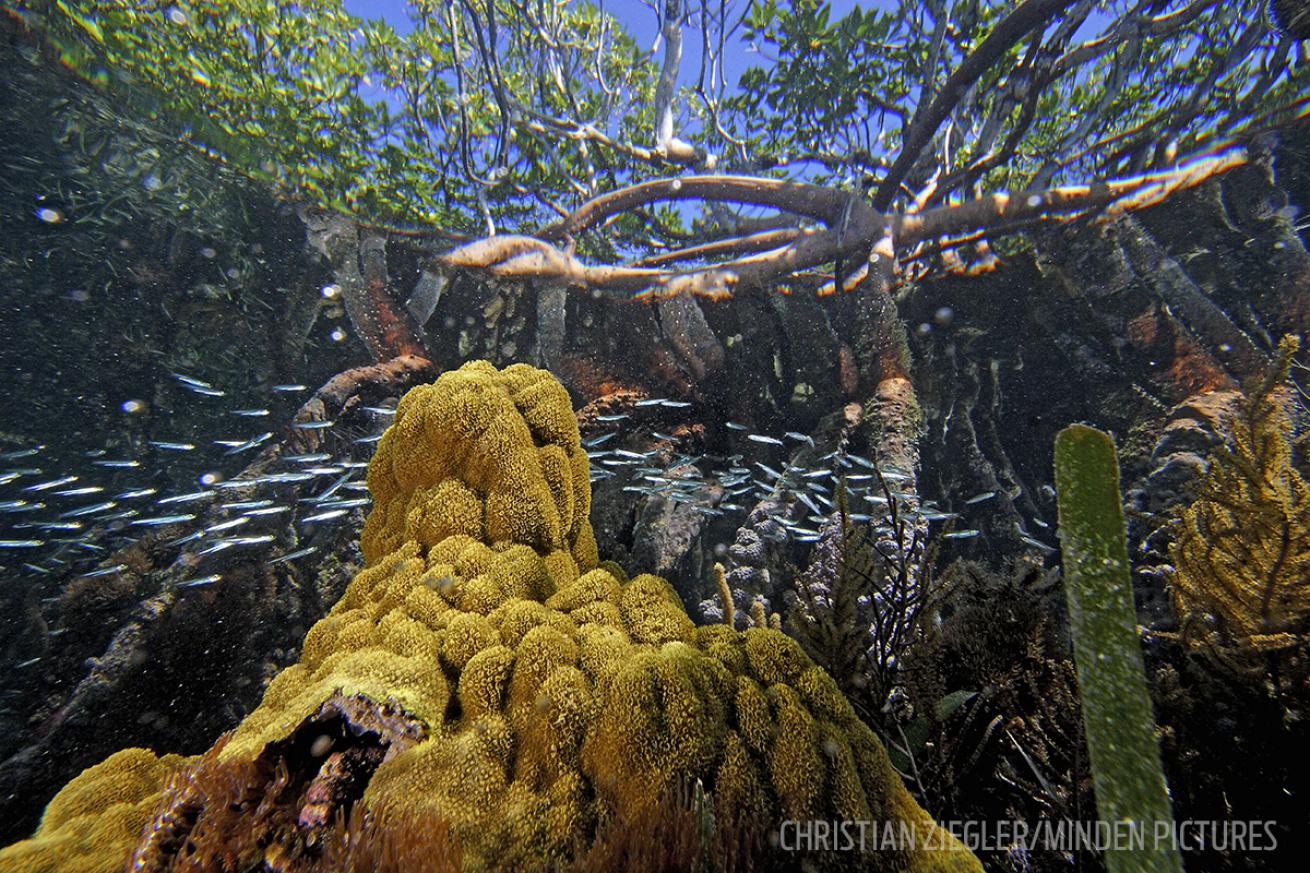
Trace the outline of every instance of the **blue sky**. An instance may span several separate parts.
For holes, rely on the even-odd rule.
[[[640,0],[605,0],[605,11],[615,16],[640,45],[646,48],[652,47],[658,33],[658,20],[655,12]],[[359,17],[370,19],[383,18],[401,34],[412,30],[406,10],[408,6],[407,0],[343,0],[346,10]],[[683,63],[680,78],[680,84],[694,85],[698,76],[701,47],[699,28],[691,27],[684,34]],[[760,62],[758,56],[747,53],[745,45],[729,45],[724,67],[730,89],[735,86],[740,75],[747,67]],[[894,0],[882,0],[860,3],[855,0],[831,0],[832,21],[838,20],[854,8],[883,8],[893,5]],[[737,0],[735,14],[739,16],[745,7],[743,0]],[[690,6],[696,0],[686,0]]]

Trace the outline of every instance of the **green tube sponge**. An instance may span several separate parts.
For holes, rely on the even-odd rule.
[[[1170,841],[1172,822],[1168,792],[1162,769],[1136,625],[1115,447],[1109,435],[1089,426],[1073,425],[1058,433],[1055,445],[1055,475],[1064,576],[1088,748],[1100,820],[1113,827],[1122,822],[1142,829],[1144,848],[1106,851],[1109,873],[1140,871],[1182,873],[1181,857]]]

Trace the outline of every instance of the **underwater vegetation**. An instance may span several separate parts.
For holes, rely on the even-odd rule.
[[[56,796],[33,838],[0,851],[0,866],[13,871],[115,870],[131,857],[133,869],[439,869],[534,869],[586,860],[588,849],[639,861],[602,836],[616,823],[649,828],[668,813],[670,797],[691,797],[702,833],[683,862],[735,848],[721,840],[753,822],[803,818],[885,820],[913,823],[941,849],[912,847],[860,857],[869,870],[979,870],[976,859],[936,826],[906,791],[872,730],[862,722],[833,680],[780,631],[693,625],[667,581],[646,574],[630,579],[614,565],[599,563],[589,520],[588,465],[565,389],[542,370],[473,362],[405,395],[368,469],[375,502],[362,538],[366,563],[331,612],[307,633],[300,659],[271,682],[259,707],[206,754],[187,759],[130,748],[85,771]],[[426,867],[387,866],[415,848],[418,828],[430,843]]]
[[[1062,589],[1051,453],[1057,429],[1082,420],[1116,434],[1130,505],[1133,584],[1160,743],[1178,818],[1274,820],[1284,848],[1309,814],[1300,764],[1309,736],[1295,577],[1270,588],[1242,575],[1274,566],[1299,514],[1299,411],[1290,406],[1277,488],[1258,478],[1196,502],[1190,486],[1217,431],[1204,417],[1276,356],[1271,339],[1310,326],[1303,204],[1310,202],[1304,21],[1292,4],[1264,0],[887,4],[839,15],[819,0],[750,3],[736,42],[769,63],[748,67],[734,94],[712,45],[733,41],[728,3],[660,3],[665,68],[627,32],[620,5],[546,4],[412,4],[411,30],[346,14],[339,0],[17,1],[0,12],[7,90],[0,266],[10,287],[0,321],[10,423],[0,429],[0,845],[27,836],[55,790],[36,837],[3,851],[5,865],[354,870],[522,867],[603,870],[839,867],[850,858],[771,857],[778,819],[791,814],[922,822],[1085,822],[1114,805],[1093,720],[1105,721],[1105,692],[1078,678],[1070,640],[1086,636]],[[977,850],[985,868],[1028,873],[1102,869],[1100,853],[1013,845]],[[678,32],[699,16],[710,79],[699,93],[675,89]],[[1191,872],[1267,869],[1299,852],[1188,851]],[[1122,572],[1105,598],[1118,606],[1116,647],[1136,644]],[[978,864],[911,852],[863,860],[897,869]],[[1266,594],[1280,620],[1237,632],[1223,602],[1249,616]],[[1247,528],[1241,512],[1273,490],[1268,526]],[[1144,733],[1150,709],[1135,691],[1120,720]],[[1260,560],[1211,562],[1211,533],[1229,553],[1257,547]],[[1307,359],[1302,349],[1271,397],[1290,395]],[[395,417],[368,484],[363,469]]]
[[[1255,652],[1274,653],[1295,646],[1310,627],[1310,486],[1297,466],[1301,440],[1296,437],[1285,389],[1300,340],[1291,336],[1284,338],[1267,373],[1249,380],[1234,412],[1226,419],[1227,441],[1214,448],[1208,470],[1196,485],[1196,500],[1179,511],[1177,533],[1170,552],[1175,566],[1169,582],[1186,638],[1195,643],[1221,646],[1238,656]]]
[[[811,565],[796,577],[797,599],[789,614],[787,629],[814,659],[839,681],[845,693],[867,704],[867,717],[882,721],[882,711],[894,689],[903,682],[901,664],[913,647],[923,641],[951,590],[951,573],[935,573],[939,540],[928,541],[922,512],[907,512],[895,498],[886,476],[875,467],[873,493],[886,493],[887,516],[878,526],[856,522],[865,516],[849,511],[850,492],[844,477],[836,486],[834,518],[828,523],[830,538],[820,546]],[[962,532],[949,530],[943,535],[949,537]]]

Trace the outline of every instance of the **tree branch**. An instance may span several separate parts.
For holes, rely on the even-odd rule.
[[[553,242],[573,237],[615,215],[658,200],[712,200],[775,208],[821,221],[829,225],[837,224],[847,203],[846,193],[831,188],[789,181],[743,176],[705,175],[650,181],[627,187],[596,198],[582,205],[567,218],[543,228],[536,237]],[[862,212],[873,213],[865,203]]]
[[[889,208],[901,185],[944,120],[971,86],[1007,52],[1030,33],[1071,4],[1071,0],[1026,0],[1023,4],[1002,20],[973,52],[969,54],[951,74],[930,104],[914,118],[905,133],[900,153],[888,173],[880,183],[872,201],[876,209],[884,211]]]
[[[1103,208],[1109,215],[1138,210],[1160,202],[1168,196],[1246,163],[1245,149],[1227,142],[1207,153],[1195,156],[1176,169],[1139,176],[1131,179],[1008,194],[994,194],[959,205],[931,209],[921,214],[900,216],[893,219],[894,238],[898,247],[904,249],[922,241],[945,236],[958,236],[1034,219],[1053,221],[1069,220]]]

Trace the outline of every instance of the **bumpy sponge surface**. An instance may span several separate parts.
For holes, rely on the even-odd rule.
[[[121,870],[139,839],[143,828],[155,814],[162,784],[188,761],[179,755],[156,756],[148,749],[130,748],[118,752],[72,779],[47,806],[35,836],[0,851],[0,869],[17,873],[54,870],[63,873],[103,873]]]

